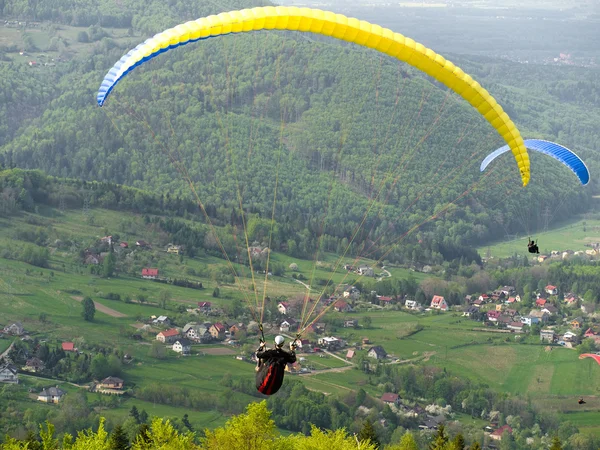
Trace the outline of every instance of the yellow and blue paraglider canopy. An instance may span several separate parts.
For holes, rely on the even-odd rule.
[[[407,63],[441,82],[468,102],[490,123],[505,141],[512,152],[519,168],[523,186],[528,184],[530,177],[530,163],[525,144],[519,130],[497,102],[480,84],[454,64],[430,49],[403,35],[365,21],[315,9],[291,7],[259,7],[214,15],[187,22],[157,34],[139,45],[122,57],[106,75],[97,95],[97,105],[103,106],[109,95],[118,82],[136,67],[164,52],[189,43],[209,38],[235,33],[275,29],[315,33],[368,47]]]

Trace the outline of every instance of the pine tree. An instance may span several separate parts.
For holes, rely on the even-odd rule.
[[[111,434],[109,442],[110,448],[112,450],[129,450],[129,441],[125,432],[121,425],[116,425]]]
[[[83,309],[82,314],[84,320],[89,321],[93,321],[95,314],[96,310],[95,305],[93,301],[90,297],[85,297],[82,302]]]
[[[357,437],[360,442],[370,441],[375,447],[375,448],[379,448],[380,444],[375,431],[371,422],[367,420],[364,424]]]
[[[440,424],[438,428],[437,432],[429,446],[429,450],[443,450],[448,442],[448,438],[445,432],[445,428],[443,424]]]
[[[191,431],[193,431],[193,429],[189,421],[189,417],[187,413],[183,415],[182,423]]]
[[[562,445],[559,437],[558,436],[554,436],[552,439],[550,450],[562,450]]]
[[[147,423],[148,419],[148,415],[144,408],[140,413],[139,416],[139,422],[142,423]]]
[[[136,406],[134,405],[133,405],[129,413],[129,415],[135,419],[138,424],[140,423],[140,417],[139,412]]]

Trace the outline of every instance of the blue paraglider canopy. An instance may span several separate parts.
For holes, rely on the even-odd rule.
[[[575,173],[582,185],[587,185],[590,178],[589,170],[581,158],[572,151],[561,145],[549,141],[534,139],[529,139],[524,141],[525,145],[527,149],[539,152],[551,156],[562,163]],[[491,162],[501,155],[511,150],[508,146],[503,146],[488,155],[482,162],[480,167],[480,171],[484,171]]]

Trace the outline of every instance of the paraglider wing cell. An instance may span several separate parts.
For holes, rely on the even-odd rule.
[[[492,125],[505,141],[512,152],[517,163],[524,187],[528,183],[530,176],[530,164],[527,150],[520,133],[512,121],[493,97],[470,76],[445,58],[413,40],[398,33],[367,22],[337,14],[316,9],[278,6],[274,7],[260,7],[218,14],[182,24],[157,34],[136,47],[121,58],[107,74],[97,94],[97,104],[102,106],[117,83],[134,68],[163,52],[194,41],[235,33],[273,29],[317,33],[373,49],[407,63],[420,70],[447,86],[467,101]]]
[[[572,151],[561,145],[549,141],[534,139],[529,139],[524,141],[525,145],[527,149],[539,152],[550,156],[557,160],[569,168],[578,178],[582,185],[587,185],[590,178],[589,170],[581,158]],[[506,145],[489,154],[482,162],[480,168],[483,173],[487,166],[499,156],[509,151],[511,149]]]

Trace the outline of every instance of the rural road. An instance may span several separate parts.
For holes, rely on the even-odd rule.
[[[127,315],[105,306],[95,301],[94,302],[94,303],[96,310],[108,315],[112,317],[119,318],[127,317]],[[70,297],[79,302],[83,301],[83,297],[79,296],[71,296],[73,297]]]
[[[302,284],[307,290],[311,290],[310,286],[303,282],[299,280],[295,279],[293,280],[296,281],[298,283]]]
[[[0,355],[0,360],[6,356],[8,355],[12,348],[14,344],[14,340],[5,351],[1,354]]]

